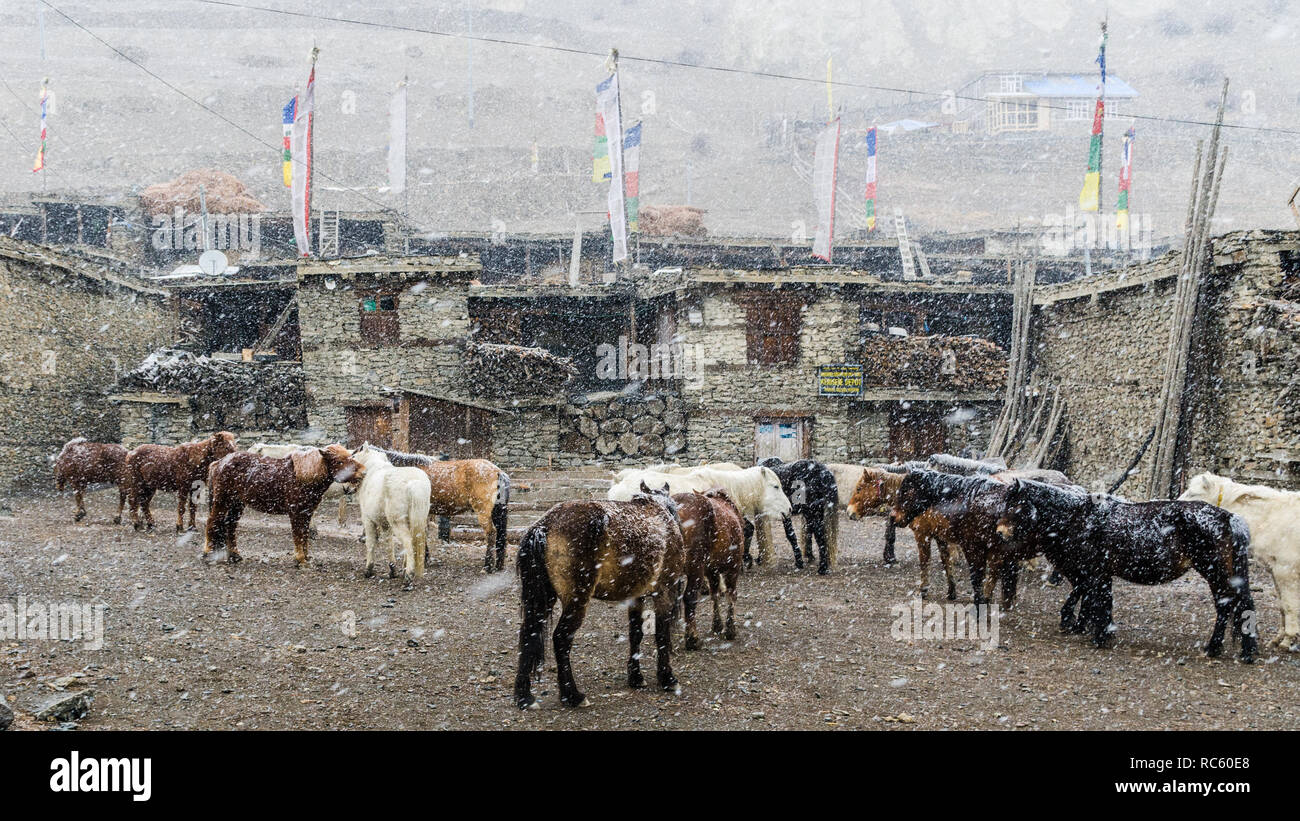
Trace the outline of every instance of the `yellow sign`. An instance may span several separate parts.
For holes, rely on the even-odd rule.
[[[818,366],[818,395],[823,396],[846,396],[855,397],[861,395],[863,386],[863,371],[861,365],[851,364],[835,364]]]

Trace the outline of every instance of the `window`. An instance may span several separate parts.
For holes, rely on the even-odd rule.
[[[746,301],[747,319],[747,361],[752,364],[769,365],[794,364],[798,361],[803,302],[799,298],[781,294],[749,297]]]
[[[361,339],[364,344],[377,345],[395,345],[399,343],[400,329],[397,308],[398,296],[389,294],[370,294],[362,297],[360,303],[360,325]]]
[[[1036,100],[1024,101],[1003,101],[994,100],[989,102],[989,128],[992,133],[1035,130],[1038,128],[1038,106]]]
[[[1015,74],[1000,75],[1000,85],[999,90],[1003,93],[1021,93],[1023,90],[1023,83],[1021,75]]]
[[[1085,99],[1071,99],[1066,101],[1065,110],[1063,117],[1064,120],[1072,121],[1087,120],[1091,118],[1091,112],[1090,108],[1093,101]]]

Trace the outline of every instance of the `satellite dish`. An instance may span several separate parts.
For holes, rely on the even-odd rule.
[[[217,250],[208,250],[201,255],[198,262],[200,269],[206,274],[210,276],[217,276],[223,274],[228,266],[228,260],[225,254]]]

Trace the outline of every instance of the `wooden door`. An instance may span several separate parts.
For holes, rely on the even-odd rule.
[[[348,448],[355,448],[366,442],[384,448],[391,448],[393,444],[393,423],[391,408],[382,407],[346,407]]]
[[[806,427],[805,420],[796,418],[760,420],[755,423],[755,442],[754,449],[755,461],[775,456],[787,462],[804,458],[806,451]]]
[[[903,461],[928,458],[931,454],[947,452],[947,428],[940,413],[913,405],[908,408],[898,407],[891,408],[889,458],[895,461]]]
[[[491,458],[492,428],[492,415],[489,411],[427,397],[411,395],[408,399],[410,448],[414,451],[436,457],[444,453],[451,459],[480,458]]]

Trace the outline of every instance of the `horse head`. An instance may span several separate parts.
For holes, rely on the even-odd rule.
[[[861,518],[867,510],[877,508],[885,502],[884,476],[865,469],[853,492],[846,509],[850,519],[857,520]]]
[[[640,483],[640,493],[668,511],[676,522],[680,525],[680,517],[677,504],[672,497],[668,483],[664,484],[662,488],[650,488],[643,479]]]
[[[897,526],[907,527],[937,501],[936,493],[928,478],[932,473],[924,470],[908,472],[901,482],[890,512],[891,518]]]
[[[792,512],[791,500],[785,494],[780,478],[771,468],[760,465],[758,469],[762,488],[762,513],[786,517],[790,516]]]
[[[996,525],[996,532],[1003,541],[1009,542],[1015,539],[1018,526],[1031,526],[1038,521],[1038,511],[1020,479],[1012,479],[1007,490],[1005,508]]]
[[[1227,481],[1222,477],[1209,472],[1203,472],[1193,477],[1188,484],[1187,488],[1177,499],[1184,501],[1202,501],[1221,505],[1224,492],[1227,486]]]
[[[323,459],[326,471],[331,481],[345,485],[349,490],[354,490],[364,478],[366,471],[366,466],[355,458],[353,454],[340,444],[331,444],[319,450]]]

